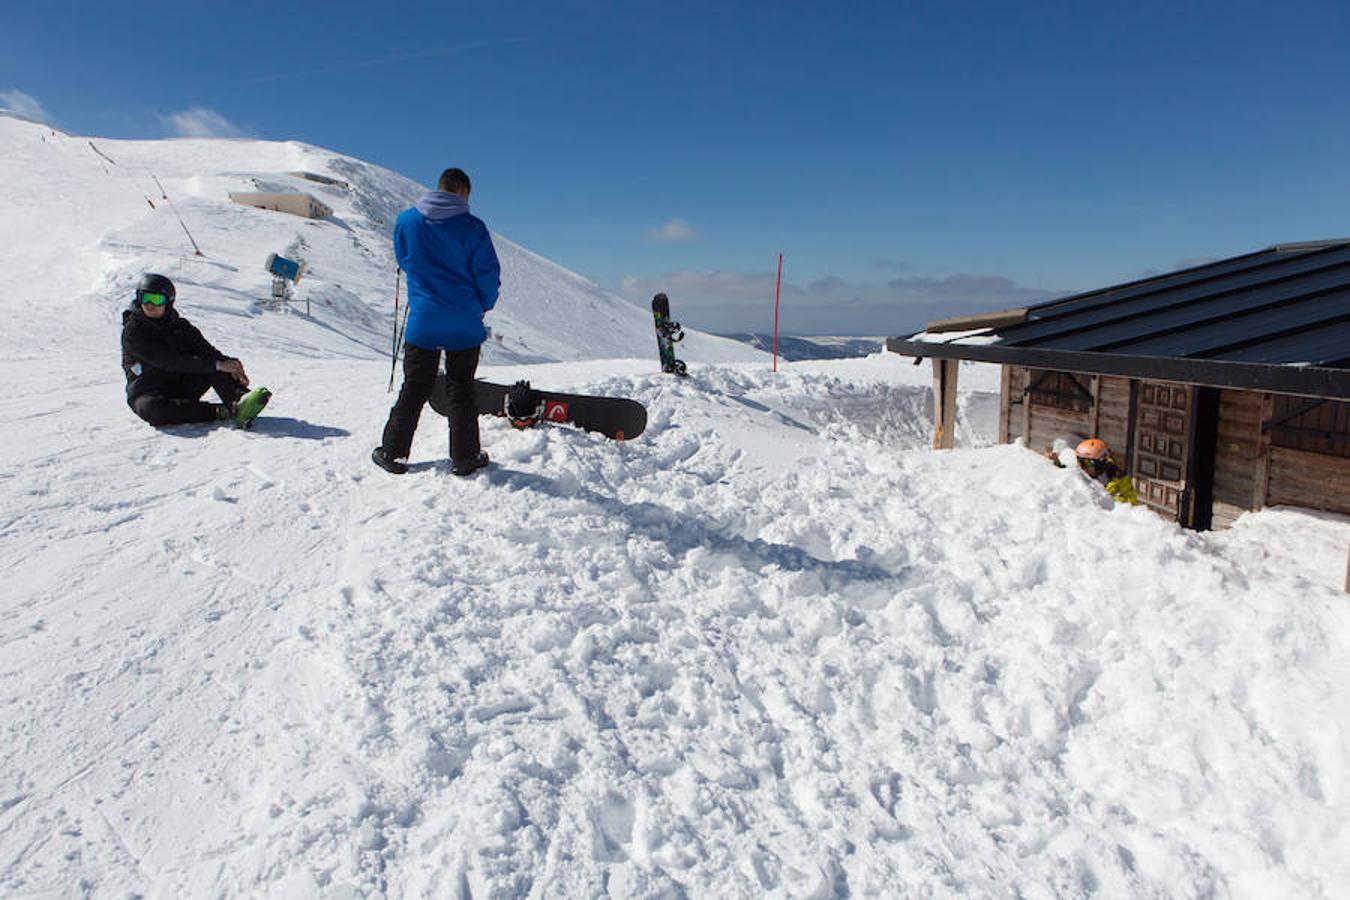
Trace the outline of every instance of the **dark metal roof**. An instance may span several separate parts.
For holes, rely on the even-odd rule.
[[[1076,371],[1103,371],[1108,362],[1112,373],[1156,377],[1164,370],[1196,376],[1184,379],[1192,382],[1324,396],[1350,397],[1350,291],[1350,238],[1340,240],[1279,245],[1261,251],[1028,307],[1022,321],[997,325],[976,336],[962,335],[943,342],[936,322],[921,339],[901,338],[888,340],[888,348],[908,355],[985,360],[1050,368],[1052,360],[1097,366]],[[1277,374],[1278,367],[1332,371]]]

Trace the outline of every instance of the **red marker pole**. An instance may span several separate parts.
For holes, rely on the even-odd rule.
[[[776,372],[777,368],[777,352],[779,317],[779,305],[782,267],[782,254],[780,253],[778,259],[778,268],[775,289],[774,325],[773,348],[773,371]]]

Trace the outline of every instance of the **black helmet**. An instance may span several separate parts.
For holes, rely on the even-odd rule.
[[[168,305],[173,306],[176,291],[173,282],[165,276],[154,273],[146,273],[141,277],[136,290],[136,298],[138,305],[141,301],[142,295],[148,293],[165,295]]]

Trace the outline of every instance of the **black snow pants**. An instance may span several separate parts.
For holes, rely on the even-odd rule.
[[[391,459],[407,459],[412,441],[423,407],[431,397],[438,372],[441,352],[404,344],[404,380],[383,432],[382,445],[386,456]],[[477,407],[474,394],[474,381],[481,348],[474,347],[466,350],[445,351],[445,365],[450,406],[449,427],[450,456],[453,462],[467,462],[476,458],[481,450]]]
[[[152,392],[142,393],[127,403],[139,417],[156,427],[180,424],[218,421],[217,405],[201,401],[201,397],[209,388],[214,388],[221,401],[232,407],[246,391],[229,373],[217,372],[210,374],[184,374],[177,380],[164,385]]]

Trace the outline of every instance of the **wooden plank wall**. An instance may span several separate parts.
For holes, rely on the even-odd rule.
[[[1007,443],[1026,436],[1026,408],[1024,391],[1029,383],[1029,371],[1026,367],[1006,366],[1008,393],[1006,404],[1007,428]],[[1028,442],[1028,448],[1034,449]]]
[[[1077,434],[1083,437],[1099,436],[1109,444],[1118,459],[1124,461],[1130,428],[1129,417],[1130,378],[1078,375],[1097,394],[1097,405],[1091,412],[1077,412],[1027,404],[1024,390],[1041,371],[1022,367],[1006,366],[1005,370],[1005,400],[1000,425],[1006,422],[1007,442],[1023,436],[1029,449],[1039,452],[1050,446],[1055,438],[1068,434]]]
[[[1105,441],[1112,450],[1114,458],[1121,464],[1128,467],[1131,462],[1126,458],[1131,426],[1129,415],[1130,379],[1121,377],[1099,376],[1099,380],[1096,436]]]
[[[1091,436],[1092,412],[1079,412],[1031,405],[1030,433],[1027,440],[1027,447],[1039,453],[1051,447],[1055,439],[1066,435]]]
[[[1011,366],[1000,366],[1000,413],[998,439],[999,443],[1010,443],[1009,427],[1011,378]]]
[[[1264,491],[1265,467],[1262,459],[1265,448],[1263,444],[1261,426],[1265,416],[1265,395],[1259,392],[1235,390],[1222,390],[1220,396],[1218,435],[1216,450],[1213,496],[1213,529],[1229,528],[1241,513],[1261,506],[1261,495]]]
[[[1317,453],[1343,455],[1345,450],[1345,435],[1350,434],[1350,402],[1326,401],[1318,404],[1291,419],[1289,414],[1307,405],[1307,398],[1275,398],[1274,413],[1286,423],[1282,427],[1272,432],[1272,442],[1278,446]]]
[[[1350,458],[1276,447],[1270,449],[1269,485],[1266,502],[1270,505],[1292,505],[1350,515]]]

